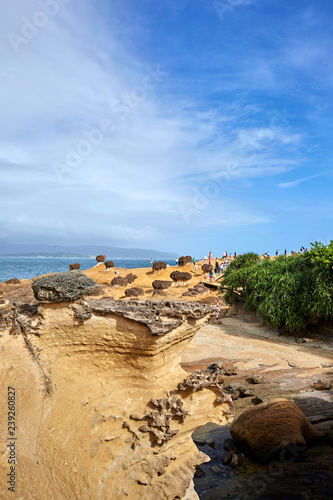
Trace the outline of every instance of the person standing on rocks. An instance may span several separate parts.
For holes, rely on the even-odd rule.
[[[212,252],[209,252],[209,266],[211,264],[212,254]]]

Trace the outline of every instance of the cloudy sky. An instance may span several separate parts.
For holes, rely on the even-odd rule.
[[[333,238],[332,156],[333,74],[333,4],[331,0],[165,0],[161,2],[154,0],[2,0],[0,26],[1,45],[0,90],[0,170],[1,174],[0,241],[32,243],[84,244],[91,243],[165,250],[200,256],[210,251],[220,255],[225,249],[232,252],[290,250],[317,240],[327,243]]]

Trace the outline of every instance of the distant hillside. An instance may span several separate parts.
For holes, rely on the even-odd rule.
[[[103,245],[76,245],[68,246],[37,244],[32,245],[22,244],[12,244],[0,242],[0,256],[6,256],[49,257],[84,257],[95,256],[101,254],[105,254],[109,258],[127,258],[148,259],[153,258],[154,260],[159,259],[172,259],[179,256],[175,253],[159,251],[155,250],[127,248],[111,247]]]

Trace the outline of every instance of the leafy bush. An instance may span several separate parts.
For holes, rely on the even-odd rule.
[[[322,319],[330,319],[333,315],[333,240],[329,245],[325,246],[318,242],[311,244],[312,248],[308,253],[290,257],[281,256],[273,260],[264,260],[247,258],[245,254],[233,267],[229,266],[228,272],[226,272],[223,286],[227,287],[227,292],[225,298],[228,303],[233,303],[235,299],[235,291],[241,287],[246,310],[256,312],[273,325],[291,332],[297,332],[311,323],[315,323]]]

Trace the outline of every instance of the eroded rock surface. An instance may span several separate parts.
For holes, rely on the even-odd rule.
[[[198,451],[191,438],[193,431],[208,421],[221,424],[231,421],[233,410],[227,395],[224,403],[216,404],[216,398],[222,396],[219,387],[203,385],[195,391],[179,391],[178,384],[183,382],[186,375],[180,364],[182,352],[201,326],[206,323],[214,312],[214,307],[191,302],[142,300],[119,301],[111,299],[82,298],[88,288],[97,286],[89,280],[86,288],[79,280],[76,288],[68,285],[67,279],[45,281],[41,278],[34,283],[34,294],[43,301],[37,301],[26,293],[24,303],[18,303],[19,296],[4,309],[0,352],[1,360],[1,385],[15,387],[17,394],[17,458],[20,468],[20,478],[17,482],[17,496],[27,499],[42,500],[49,498],[69,500],[74,498],[108,500],[143,499],[148,500],[182,498],[190,486],[195,466],[207,460],[207,456]],[[5,475],[8,471],[6,440],[6,425],[0,428],[0,473]],[[0,484],[0,498],[6,498],[6,485]],[[1,405],[0,420],[6,421],[6,407]],[[76,271],[62,274],[76,276]]]
[[[271,457],[289,446],[294,445],[301,446],[305,450],[307,445],[317,442],[323,437],[323,433],[319,431],[308,421],[303,413],[292,401],[285,399],[277,399],[269,402],[260,404],[248,410],[241,414],[231,427],[230,432],[236,444],[251,452],[256,458],[262,462],[267,462]]]
[[[68,272],[55,273],[49,276],[42,277],[35,280],[32,286],[33,292],[36,299],[41,302],[57,302],[74,301],[92,292],[96,288],[98,287],[98,284],[77,270]]]

